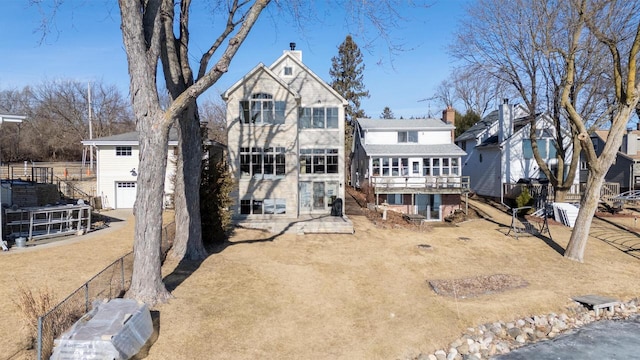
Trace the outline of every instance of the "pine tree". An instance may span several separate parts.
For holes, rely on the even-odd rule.
[[[346,119],[348,123],[353,122],[356,118],[365,116],[364,110],[360,109],[361,104],[360,99],[364,97],[369,97],[369,93],[365,88],[363,81],[364,65],[361,52],[357,45],[353,40],[351,35],[347,35],[346,40],[338,47],[338,56],[332,57],[332,68],[330,69],[331,83],[332,88],[342,95],[349,103],[346,110]]]
[[[392,119],[394,118],[394,114],[393,113],[389,107],[385,107],[381,115],[382,119]]]
[[[335,90],[347,100],[348,104],[345,110],[345,154],[349,154],[352,146],[353,130],[353,124],[356,119],[360,117],[366,117],[364,110],[360,109],[361,102],[359,101],[364,97],[369,97],[369,93],[365,88],[363,81],[364,65],[361,52],[357,45],[353,40],[351,35],[347,35],[345,41],[338,47],[338,55],[332,58],[332,66],[329,72],[332,80],[331,87]],[[345,163],[347,178],[349,182],[350,157],[345,155],[346,160]]]

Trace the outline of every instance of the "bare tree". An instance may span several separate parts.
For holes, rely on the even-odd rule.
[[[443,108],[454,107],[454,87],[453,89],[454,84],[450,80],[446,79],[441,81],[436,88],[435,95],[431,98],[427,100],[433,99],[438,100],[443,106]]]
[[[505,94],[506,85],[502,82],[473,65],[458,68],[453,71],[451,78],[454,94],[454,99],[462,102],[466,113],[472,112],[482,118],[487,114],[488,110],[496,106],[499,99],[512,97]]]
[[[562,83],[561,94],[561,106],[567,112],[570,121],[584,150],[589,167],[589,172],[585,191],[573,231],[565,253],[565,257],[579,262],[583,261],[592,219],[596,209],[605,175],[616,158],[617,152],[622,143],[622,138],[628,122],[637,107],[640,94],[640,82],[636,81],[640,47],[640,3],[636,1],[573,0],[567,10],[573,20],[572,25],[567,33],[568,46],[557,51],[565,61],[565,76]],[[610,89],[614,92],[609,133],[602,153],[598,157],[588,134],[587,121],[581,114],[579,108],[581,104],[575,101],[575,83],[579,73],[583,41],[588,34],[594,36],[609,52],[607,63],[609,71],[595,75],[612,79],[614,86]]]
[[[202,56],[196,72],[191,69],[189,63],[189,12],[191,1],[151,0],[140,3],[123,0],[119,0],[122,22],[121,27],[129,66],[130,89],[140,142],[139,188],[134,211],[136,216],[133,279],[129,296],[152,304],[166,300],[169,295],[162,283],[160,271],[160,247],[163,176],[166,167],[167,135],[170,127],[177,119],[180,131],[180,152],[176,199],[177,207],[181,202],[180,197],[184,197],[188,215],[176,220],[182,230],[177,231],[176,238],[186,243],[185,255],[196,259],[203,256],[198,230],[186,229],[185,224],[195,225],[199,220],[189,218],[196,214],[193,195],[197,193],[198,183],[186,180],[200,170],[200,144],[194,140],[199,127],[199,115],[195,100],[227,71],[230,62],[270,0],[215,2],[215,10],[227,14],[227,22],[220,34]],[[353,3],[353,15],[371,18],[372,23],[382,29],[389,27],[378,14],[386,15],[394,14],[398,1],[385,1],[379,4],[367,3]],[[292,1],[275,3],[275,8],[288,11],[301,26],[314,2]],[[161,58],[163,74],[171,99],[170,106],[161,108],[156,82],[158,77],[157,70]],[[217,62],[208,65],[215,53],[218,57]],[[176,19],[174,11],[180,8],[180,14]]]
[[[580,144],[576,137],[577,133],[560,107],[561,89],[560,84],[565,72],[563,65],[564,61],[557,50],[566,48],[565,34],[571,29],[572,15],[566,12],[569,2],[515,0],[508,2],[500,0],[480,0],[468,9],[469,16],[464,20],[451,53],[471,66],[474,73],[484,77],[489,76],[516,91],[531,115],[530,137],[534,157],[540,169],[554,187],[556,200],[562,201],[573,183],[579,166]],[[604,91],[606,80],[598,77],[604,70],[604,64],[600,61],[602,53],[587,36],[581,45],[583,49],[574,84],[574,100],[591,106],[581,106],[579,111],[582,117],[597,127],[599,116],[608,100]],[[554,172],[540,153],[537,144],[536,114],[543,111],[553,118],[555,131],[556,167]]]
[[[87,84],[74,81],[57,80],[47,81],[32,87],[27,87],[20,91],[3,91],[0,96],[0,107],[5,107],[15,112],[28,115],[28,120],[20,124],[7,140],[2,142],[2,148],[9,151],[3,159],[44,161],[53,160],[80,160],[82,155],[82,146],[80,141],[89,137],[89,119],[88,114],[89,104]],[[133,130],[134,124],[129,103],[116,87],[99,82],[91,83],[92,93],[91,108],[92,106],[93,137],[106,136]],[[8,135],[9,131],[3,131],[3,135]]]
[[[215,101],[211,99],[206,99],[199,104],[200,118],[201,122],[206,124],[209,139],[222,144],[227,144],[226,106],[221,100]]]

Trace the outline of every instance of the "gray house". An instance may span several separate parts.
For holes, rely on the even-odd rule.
[[[605,182],[619,184],[620,188],[619,191],[640,190],[640,124],[636,130],[628,130],[624,136],[622,145],[617,154],[616,159],[605,176]],[[607,130],[597,130],[590,136],[596,153],[599,156],[604,148],[605,143],[609,133]],[[580,183],[586,183],[588,174],[588,170],[587,161],[581,153],[580,172]]]
[[[228,152],[229,166],[238,186],[232,196],[236,200],[232,208],[235,223],[246,227],[265,228],[275,231],[320,232],[353,232],[352,224],[342,217],[342,203],[345,197],[344,126],[346,100],[302,63],[302,52],[295,50],[292,43],[292,49],[285,51],[270,67],[260,63],[226,91],[222,96],[227,105]],[[346,224],[344,229],[330,228],[324,223]]]

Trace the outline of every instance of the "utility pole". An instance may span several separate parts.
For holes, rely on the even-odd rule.
[[[92,140],[92,116],[91,95],[91,89],[90,82],[88,82],[88,110],[89,132],[89,139]],[[90,168],[93,172],[93,145],[90,145]]]

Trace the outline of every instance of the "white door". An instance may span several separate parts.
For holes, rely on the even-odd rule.
[[[124,208],[133,208],[136,196],[136,182],[116,182],[116,204],[115,208],[119,209]]]

